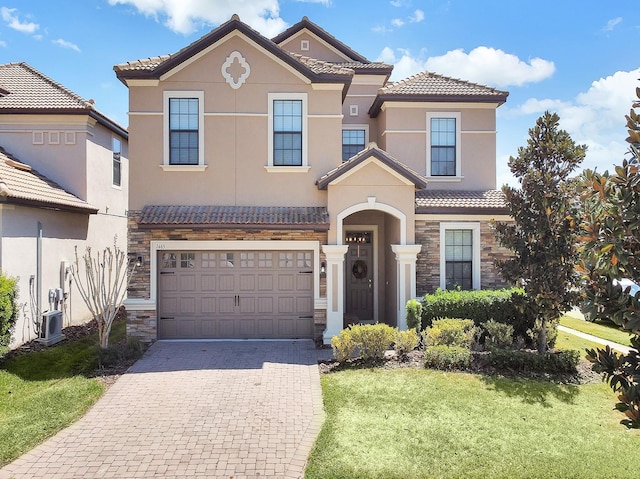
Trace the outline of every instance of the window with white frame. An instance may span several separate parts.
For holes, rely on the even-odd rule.
[[[366,133],[364,129],[342,129],[342,161],[345,161],[352,157],[365,148],[365,137]]]
[[[164,91],[164,98],[164,165],[177,168],[192,168],[204,165],[204,133],[203,129],[204,123],[204,92],[192,91]]]
[[[480,223],[461,222],[459,223],[441,223],[440,230],[440,285],[442,289],[452,289],[459,288],[465,290],[480,289]]]
[[[307,151],[307,95],[303,93],[296,93],[288,94],[274,93],[269,95],[269,109],[268,113],[269,125],[269,131],[268,146],[269,150],[268,167],[304,167],[308,166]]]
[[[112,137],[112,182],[113,186],[121,186],[121,142],[118,138]]]
[[[461,160],[460,155],[461,151],[460,140],[460,113],[433,112],[427,114],[427,175],[431,177],[461,177]]]

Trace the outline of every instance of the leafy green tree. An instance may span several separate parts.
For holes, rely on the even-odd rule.
[[[618,353],[609,348],[587,350],[587,359],[593,363],[594,370],[603,373],[603,378],[618,395],[617,409],[627,416],[620,422],[630,428],[640,428],[640,294],[632,296],[629,288],[624,289],[618,284],[614,284],[613,279],[630,278],[640,284],[640,175],[638,157],[640,142],[640,117],[633,108],[640,108],[640,87],[635,91],[639,100],[634,101],[627,119],[629,151],[630,157],[617,166],[613,175],[606,172],[602,174],[588,170],[582,176],[582,198],[586,209],[582,225],[583,233],[580,239],[582,256],[578,269],[584,275],[586,298],[584,310],[592,318],[608,318],[631,334],[632,350],[627,354]]]
[[[513,222],[494,222],[496,241],[513,252],[512,258],[495,262],[506,280],[523,285],[526,296],[526,308],[530,308],[536,318],[536,326],[532,336],[536,338],[538,352],[542,354],[548,349],[549,328],[554,331],[561,315],[575,304],[578,298],[577,287],[579,277],[574,269],[577,259],[576,239],[579,225],[579,214],[573,182],[570,177],[585,156],[586,145],[576,145],[567,132],[559,128],[559,115],[547,111],[537,120],[534,128],[530,129],[526,147],[519,147],[517,157],[510,157],[508,163],[511,171],[520,183],[520,188],[515,188],[505,185],[502,189]]]
[[[18,314],[19,308],[17,304],[18,288],[16,279],[10,277],[4,274],[0,270],[0,358],[8,351],[13,329],[18,318]]]

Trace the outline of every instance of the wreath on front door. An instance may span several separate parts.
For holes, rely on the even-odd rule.
[[[362,279],[366,278],[368,269],[366,263],[362,260],[358,260],[356,261],[355,261],[352,268],[352,272],[353,276],[357,279]]]

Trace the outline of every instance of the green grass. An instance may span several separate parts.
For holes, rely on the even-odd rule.
[[[417,369],[362,369],[337,372],[321,377],[327,418],[312,452],[305,479],[321,479],[514,478],[633,478],[640,469],[640,455],[633,453],[640,449],[640,431],[629,431],[619,424],[622,415],[612,410],[615,398],[606,384],[566,385],[528,379],[517,379]]]
[[[630,346],[630,334],[619,329],[615,324],[605,321],[591,322],[564,315],[560,320],[561,325],[607,340],[620,344]]]
[[[564,332],[559,330],[555,346],[557,349],[564,350],[577,350],[581,352],[581,357],[584,358],[585,354],[585,349],[596,349],[605,347],[602,344],[587,340],[570,333]]]
[[[80,340],[55,346],[44,350],[19,356],[0,362],[0,466],[10,462],[54,434],[77,420],[94,404],[104,391],[104,387],[95,379],[87,378],[98,366],[97,334]],[[110,340],[113,343],[125,335],[125,321],[114,322]]]

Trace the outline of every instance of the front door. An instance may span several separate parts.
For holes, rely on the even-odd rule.
[[[373,309],[373,277],[373,234],[369,231],[364,232],[360,231],[354,232],[346,231],[345,241],[348,245],[347,260],[345,264],[346,270],[345,274],[346,296],[345,312],[350,322],[373,322],[374,318]]]

